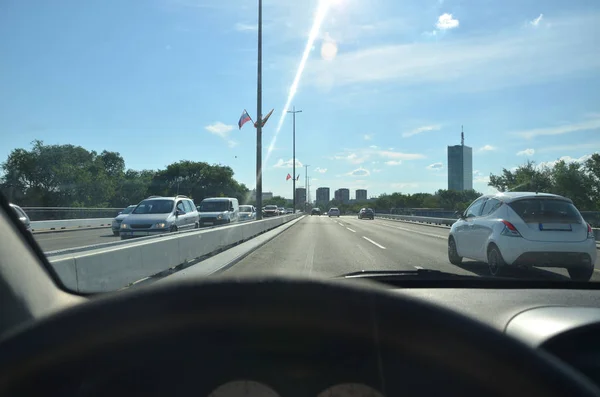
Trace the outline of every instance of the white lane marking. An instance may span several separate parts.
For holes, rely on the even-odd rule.
[[[424,268],[420,266],[415,266],[414,265],[415,269],[419,270],[423,270]]]
[[[363,236],[363,238],[376,246],[382,249],[386,249],[385,247],[372,240],[365,236]]]
[[[420,234],[422,235],[436,238],[446,240],[448,237],[438,235],[429,233],[422,232],[411,229],[388,225],[380,223],[377,223],[377,224],[388,227],[410,232],[413,233]]]
[[[345,226],[341,223],[337,222],[340,226]]]
[[[347,227],[347,230],[352,231],[350,232],[356,233],[356,231],[352,229]]]

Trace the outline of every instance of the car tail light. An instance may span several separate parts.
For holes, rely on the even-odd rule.
[[[595,239],[595,235],[593,230],[590,224],[588,222],[587,227],[587,238],[590,239]]]
[[[506,236],[517,237],[522,237],[518,230],[516,228],[513,224],[505,220],[500,221],[504,224],[504,228],[501,234]]]

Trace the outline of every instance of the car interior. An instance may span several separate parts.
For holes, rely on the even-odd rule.
[[[4,197],[0,197],[0,396],[106,396],[110,395],[285,396],[417,396],[600,396],[600,294],[595,283],[522,280],[446,280],[433,283],[398,277],[344,277],[328,279],[269,275],[246,277],[211,276],[96,295],[82,296],[66,290],[31,235],[26,230]]]

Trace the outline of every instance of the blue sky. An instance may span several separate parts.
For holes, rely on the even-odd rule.
[[[309,0],[305,1],[263,0],[263,113],[276,109],[263,132],[263,190],[291,197],[291,182],[284,179],[291,172],[292,118],[284,114],[286,103],[304,111],[297,116],[296,152],[301,186],[304,180],[302,164],[309,164],[312,191],[321,186],[356,189],[367,188],[370,196],[386,192],[430,192],[446,187],[446,146],[460,143],[460,128],[464,125],[466,144],[474,148],[474,188],[487,192],[487,175],[520,165],[528,159],[543,163],[584,158],[600,148],[600,4],[595,0],[574,1],[492,0]],[[240,132],[236,123],[244,107],[256,120],[256,1],[240,0],[35,1],[5,0],[0,7],[0,160],[14,148],[28,148],[35,138],[50,144],[74,144],[98,151],[105,149],[121,152],[129,169],[156,169],[182,159],[230,165],[238,179],[253,189],[255,182],[255,129],[248,123]]]

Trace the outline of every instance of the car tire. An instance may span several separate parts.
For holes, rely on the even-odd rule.
[[[487,257],[488,266],[491,276],[499,276],[505,269],[506,264],[501,254],[499,248],[495,244],[491,244],[488,248]]]
[[[195,222],[194,228],[196,229],[200,228],[200,226],[199,222]]]
[[[567,268],[570,278],[574,281],[589,281],[593,275],[594,269],[592,266],[587,265],[583,265],[575,268]]]
[[[455,239],[451,236],[448,240],[448,258],[450,263],[457,266],[461,264],[463,258],[458,255]]]
[[[172,225],[169,230],[169,232],[177,232],[178,230],[177,226],[173,225]]]
[[[120,234],[120,232],[118,231],[113,231],[113,235],[115,236],[119,236]]]

